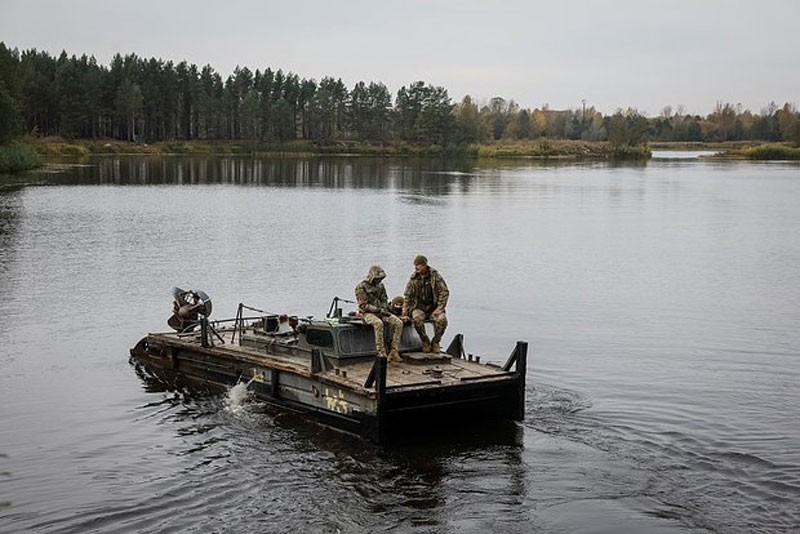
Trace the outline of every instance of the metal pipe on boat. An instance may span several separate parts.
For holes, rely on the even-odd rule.
[[[386,390],[387,368],[387,362],[386,358],[377,357],[376,365],[376,373],[378,401],[379,407],[384,397]]]
[[[364,383],[363,387],[368,389],[372,387],[375,382],[375,378],[377,361],[375,361],[370,369],[370,371]]]
[[[524,341],[518,341],[515,348],[516,360],[516,369],[518,385],[518,401],[516,419],[520,421],[524,420],[525,410],[525,395],[526,385],[527,363],[527,355],[528,343]]]
[[[201,346],[205,348],[209,347],[208,326],[208,319],[204,317],[200,320],[201,330]]]
[[[374,424],[373,437],[378,443],[383,443],[385,440],[386,427],[384,419],[385,400],[387,387],[386,383],[387,377],[387,358],[377,357],[374,366],[376,376],[377,402]]]
[[[275,367],[270,370],[271,375],[270,378],[270,391],[273,398],[277,399],[280,397],[279,386],[279,379],[280,373]]]

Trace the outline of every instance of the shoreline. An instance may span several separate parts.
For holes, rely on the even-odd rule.
[[[516,157],[550,159],[590,159],[597,160],[620,159],[650,159],[650,147],[646,145],[612,147],[609,143],[542,138],[537,140],[445,146],[426,144],[414,144],[403,142],[372,143],[353,141],[336,141],[325,143],[317,143],[309,141],[276,142],[239,140],[201,140],[158,142],[150,144],[110,139],[80,139],[68,140],[58,137],[36,138],[27,137],[19,141],[46,158],[80,157],[100,155],[139,155],[250,156],[273,155],[310,156],[341,155],[352,156],[402,157],[410,156],[435,157],[511,158]]]
[[[651,158],[652,150],[692,151],[697,150],[713,150],[719,153],[713,157],[721,159],[776,160],[800,160],[800,149],[784,143],[746,142],[705,143],[701,142],[656,142],[642,145],[613,147],[607,142],[542,139],[527,141],[514,141],[447,147],[399,142],[377,144],[349,141],[340,141],[323,144],[306,141],[296,141],[284,143],[235,140],[201,140],[162,142],[150,144],[110,139],[83,139],[67,140],[57,137],[37,138],[27,137],[0,148],[0,172],[16,172],[38,168],[46,163],[66,159],[82,159],[91,156],[234,156],[253,157],[267,156],[280,157],[351,156],[380,157],[456,157],[482,159],[529,159],[571,161],[645,161]],[[3,158],[4,152],[15,156]]]

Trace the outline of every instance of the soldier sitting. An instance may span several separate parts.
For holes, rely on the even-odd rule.
[[[376,350],[379,357],[387,357],[384,342],[384,322],[390,326],[392,339],[390,351],[388,355],[389,361],[402,361],[399,354],[400,340],[402,333],[403,323],[401,319],[391,313],[385,288],[382,282],[386,275],[382,268],[378,265],[374,265],[370,269],[365,279],[356,286],[355,291],[356,300],[364,321],[374,327]]]
[[[403,296],[395,296],[390,303],[390,310],[393,315],[400,317],[402,316],[403,307],[405,300]]]
[[[422,255],[417,255],[414,260],[415,272],[411,275],[405,291],[405,299],[401,319],[406,323],[409,319],[409,314],[415,328],[423,343],[423,352],[430,352],[437,353],[441,352],[440,342],[448,324],[445,311],[449,296],[449,290],[442,276],[434,269],[429,266],[427,258]],[[434,337],[429,339],[425,330],[425,320],[431,320],[434,325]]]

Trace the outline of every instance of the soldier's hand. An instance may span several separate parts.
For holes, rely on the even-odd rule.
[[[405,315],[404,315],[400,317],[402,318],[400,319],[404,322],[402,323],[408,323],[410,320],[409,316]]]

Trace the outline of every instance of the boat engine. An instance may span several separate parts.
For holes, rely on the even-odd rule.
[[[179,332],[191,330],[195,328],[199,323],[200,319],[207,317],[211,314],[212,308],[212,303],[210,298],[205,292],[198,290],[184,290],[174,286],[171,291],[173,295],[173,313],[167,322],[170,327]]]

